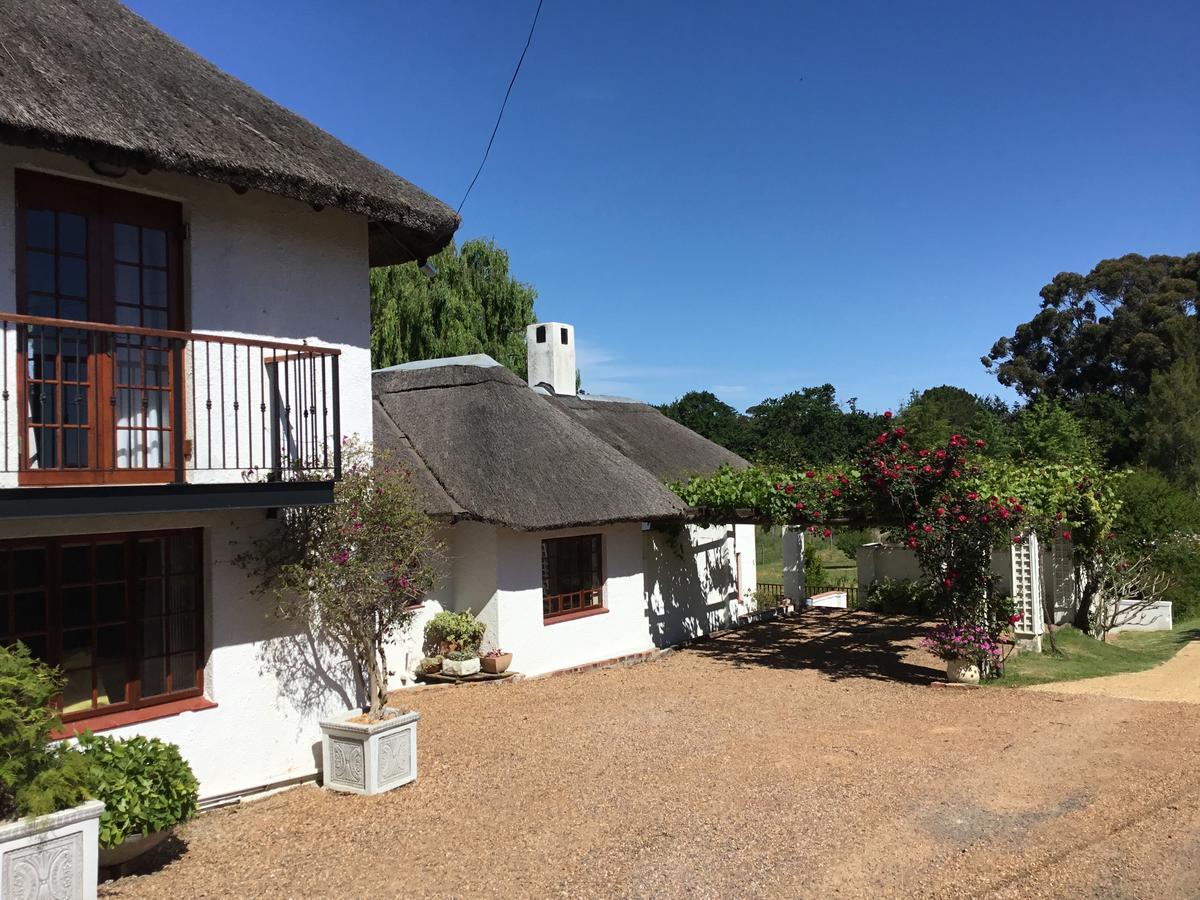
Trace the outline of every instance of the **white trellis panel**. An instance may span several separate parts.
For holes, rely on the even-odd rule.
[[[1030,534],[1025,541],[1012,545],[1011,552],[1013,597],[1017,611],[1022,616],[1014,628],[1017,638],[1027,639],[1039,637],[1043,630],[1043,616],[1041,598],[1040,554],[1036,535]]]

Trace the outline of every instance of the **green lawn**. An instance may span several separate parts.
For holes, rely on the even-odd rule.
[[[756,529],[757,582],[782,583],[782,549],[779,528],[774,528],[769,533],[759,525]],[[806,535],[806,540],[817,542],[825,573],[825,586],[852,585],[856,583],[856,563],[835,547],[831,540]]]
[[[1149,669],[1169,659],[1190,640],[1200,639],[1200,617],[1178,622],[1171,632],[1130,632],[1121,634],[1111,643],[1100,642],[1072,628],[1064,628],[1055,634],[1060,654],[1050,652],[1048,638],[1043,638],[1043,653],[1023,652],[1009,660],[1004,677],[988,684],[1005,687],[1014,687],[1058,681],[1068,681]]]

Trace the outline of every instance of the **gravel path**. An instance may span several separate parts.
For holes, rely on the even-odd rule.
[[[1200,704],[1200,641],[1194,641],[1181,649],[1174,657],[1149,670],[1085,679],[1076,681],[1030,686],[1029,690],[1073,694],[1088,694],[1139,700],[1180,702]]]
[[[766,622],[639,666],[505,684],[438,688],[403,694],[421,712],[419,782],[376,798],[346,797],[308,786],[204,816],[182,829],[171,859],[157,861],[158,871],[104,885],[101,896],[154,898],[411,896],[576,897],[905,896],[1186,897],[1200,894],[1200,706],[1017,691],[931,688],[939,663],[913,649],[913,624],[821,610],[799,622]]]

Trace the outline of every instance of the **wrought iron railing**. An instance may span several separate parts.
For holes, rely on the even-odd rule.
[[[0,313],[0,425],[3,429],[2,471],[17,474],[19,484],[73,484],[253,480],[279,480],[299,474],[339,478],[341,469],[339,350],[302,344]]]

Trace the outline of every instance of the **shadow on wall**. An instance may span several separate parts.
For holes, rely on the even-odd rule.
[[[262,642],[257,651],[260,675],[269,675],[276,680],[279,707],[289,707],[299,714],[298,727],[307,733],[306,719],[339,705],[341,709],[363,707],[366,697],[351,696],[355,683],[350,654],[332,637],[324,633],[303,629],[296,633],[271,638]]]
[[[737,599],[735,563],[729,551],[728,532],[723,532],[721,537],[703,544],[691,544],[686,529],[677,535],[662,530],[652,530],[644,532],[643,551],[647,608],[651,639],[660,648],[672,646],[701,637],[732,623],[730,608]]]
[[[906,616],[887,616],[859,611],[812,608],[788,619],[775,619],[720,634],[693,646],[690,651],[727,662],[737,667],[764,666],[779,669],[810,669],[822,672],[832,680],[848,678],[865,678],[922,685],[944,680],[944,669],[922,664],[916,647],[925,627],[920,619]],[[917,656],[918,662],[909,661],[911,656]]]

